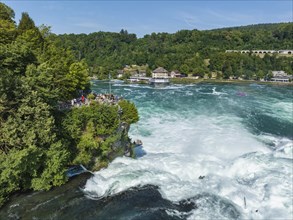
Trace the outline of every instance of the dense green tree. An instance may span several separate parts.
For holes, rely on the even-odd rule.
[[[12,9],[3,3],[0,3],[0,19],[2,20],[6,20],[10,21],[14,23],[14,20],[13,20],[15,16],[15,14],[13,10],[14,9]]]
[[[27,44],[22,44],[22,43],[18,41],[14,41],[13,43],[0,46],[0,69],[6,69],[11,70],[16,74],[20,75],[24,75],[26,70],[26,66],[29,64],[38,62],[37,61],[36,56],[30,49]]]
[[[136,108],[134,104],[135,103],[132,103],[127,100],[122,100],[118,103],[122,111],[122,113],[120,117],[120,120],[128,123],[129,124],[135,123],[139,120],[139,116]]]
[[[31,30],[36,28],[34,21],[32,20],[27,12],[23,12],[20,20],[18,26],[18,30],[23,31]]]
[[[69,87],[67,88],[71,88],[73,91],[71,92],[75,92],[77,90],[85,90],[89,88],[89,78],[88,80],[89,75],[89,71],[87,65],[84,61],[80,61],[82,62],[76,62],[71,64],[69,68],[69,72],[66,77],[67,77],[69,82]]]
[[[259,70],[258,72],[257,70],[256,76],[258,80],[261,79],[263,79],[265,75],[265,74],[263,70]]]
[[[0,106],[0,207],[9,194],[17,190],[36,189],[46,189],[63,184],[66,180],[65,172],[67,167],[73,160],[75,155],[69,145],[72,137],[64,137],[59,134],[64,133],[60,123],[63,113],[58,110],[58,102],[74,96],[79,89],[88,89],[89,83],[87,65],[82,61],[78,62],[74,57],[73,53],[68,49],[63,49],[57,46],[55,39],[51,37],[47,30],[39,30],[35,26],[33,21],[27,14],[23,14],[20,24],[18,25],[19,31],[15,31],[14,13],[11,9],[2,3],[0,3]]]
[[[16,26],[14,20],[13,20],[15,15],[13,10],[11,8],[4,4],[0,2],[0,45],[3,44],[7,44],[11,42],[12,42],[16,35]]]
[[[231,63],[228,61],[226,61],[223,66],[222,70],[224,79],[228,79],[229,77],[233,75],[232,66],[231,68]]]
[[[118,141],[122,138],[114,134],[121,128],[120,122],[127,123],[129,125],[138,121],[138,113],[133,103],[125,100],[119,102],[120,107],[117,106],[100,104],[93,102],[89,107],[87,106],[72,109],[63,120],[62,125],[68,136],[72,137],[72,146],[77,146],[72,149],[72,151],[75,155],[73,163],[81,163],[86,166],[92,166],[97,163],[97,157],[101,160],[109,160],[109,155],[113,151],[113,147],[117,141]],[[119,113],[119,107],[122,111]]]

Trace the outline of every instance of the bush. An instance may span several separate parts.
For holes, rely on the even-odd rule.
[[[121,108],[122,109],[121,120],[122,121],[127,123],[130,124],[138,122],[139,118],[139,117],[137,109],[134,104],[127,100],[122,100],[118,102],[118,104]]]

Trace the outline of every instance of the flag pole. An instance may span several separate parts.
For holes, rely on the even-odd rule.
[[[109,72],[109,94],[111,94],[111,76]]]

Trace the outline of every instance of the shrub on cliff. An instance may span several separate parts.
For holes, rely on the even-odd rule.
[[[130,124],[138,122],[139,118],[138,112],[136,106],[131,102],[127,100],[120,100],[118,104],[121,108],[122,109],[121,120],[122,121],[127,123]]]
[[[67,136],[71,138],[72,152],[74,156],[73,157],[72,163],[77,164],[81,163],[89,167],[96,157],[102,154],[101,143],[106,137],[110,135],[116,131],[119,125],[119,119],[118,110],[117,106],[108,105],[100,104],[94,102],[89,106],[85,106],[78,108],[74,108],[68,113],[63,121],[62,125],[64,129],[67,133]]]
[[[111,154],[113,143],[119,140],[118,129],[122,121],[123,122],[129,124],[129,125],[138,121],[138,113],[134,104],[126,100],[118,102],[118,105],[114,105],[100,104],[96,102],[92,102],[90,106],[85,106],[78,108],[73,108],[66,116],[63,121],[62,126],[66,132],[66,136],[71,138],[72,154],[72,164],[82,164],[88,167],[92,167],[94,165],[96,158],[108,160],[107,155]]]

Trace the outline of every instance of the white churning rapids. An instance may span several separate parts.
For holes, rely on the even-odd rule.
[[[130,134],[133,139],[142,139],[146,155],[140,158],[135,159],[124,157],[116,158],[107,168],[95,173],[95,175],[86,182],[85,192],[93,197],[101,197],[110,196],[134,187],[150,184],[158,186],[160,192],[163,197],[176,203],[184,199],[194,199],[199,206],[190,213],[190,219],[205,218],[224,218],[221,202],[212,202],[208,200],[215,196],[221,200],[228,201],[241,213],[241,218],[264,219],[292,219],[292,155],[293,150],[292,139],[279,135],[262,132],[256,132],[259,121],[254,121],[255,111],[277,118],[285,123],[292,123],[292,106],[286,98],[281,102],[270,97],[267,103],[263,93],[259,98],[257,93],[269,88],[252,86],[191,85],[185,86],[172,86],[160,88],[132,86],[120,84],[115,90],[122,93],[125,97],[134,101],[138,108],[140,116],[140,121],[131,127]],[[242,98],[236,95],[238,91],[244,91],[248,95]],[[272,106],[276,111],[271,110],[268,106]],[[198,195],[207,195],[199,198]]]

